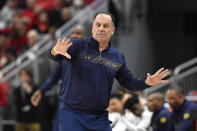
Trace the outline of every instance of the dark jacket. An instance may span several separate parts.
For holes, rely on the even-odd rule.
[[[197,105],[193,103],[186,100],[184,100],[183,104],[181,106],[178,110],[173,110],[173,119],[175,131],[190,131],[192,130],[192,126],[191,113],[190,115],[191,111],[191,110],[196,109],[197,109]]]
[[[51,49],[48,50],[48,56],[53,59],[59,61],[63,60],[68,62],[71,66],[64,66],[64,68],[69,67],[64,76],[62,87],[64,90],[64,98],[65,108],[69,110],[81,113],[88,113],[100,115],[107,115],[106,109],[109,104],[110,95],[114,78],[116,78],[121,85],[126,88],[130,90],[142,90],[148,87],[145,83],[145,79],[138,79],[131,74],[126,65],[125,60],[123,54],[116,49],[110,46],[102,52],[100,52],[98,46],[98,42],[91,37],[83,39],[76,39],[72,40],[73,45],[68,49],[68,54],[72,56],[71,60],[66,59],[63,55],[51,56]]]
[[[32,106],[30,99],[31,101],[31,97],[33,93],[36,89],[36,86],[31,83],[30,85],[32,88],[32,92],[30,94],[26,93],[25,89],[21,86],[15,89],[15,93],[14,91],[15,96],[14,101],[15,99],[16,110],[17,118],[16,118],[18,122],[27,122],[25,123],[37,122],[38,120],[38,112],[39,108],[33,107],[33,104]]]

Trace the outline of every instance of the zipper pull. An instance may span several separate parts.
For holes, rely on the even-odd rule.
[[[99,59],[100,62],[102,60],[102,56],[101,53],[103,52],[100,52]]]

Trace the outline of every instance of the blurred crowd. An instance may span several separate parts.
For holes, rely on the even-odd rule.
[[[94,0],[6,0],[5,2],[1,1],[0,14],[0,70],[18,57],[17,56],[24,52],[26,50],[34,46],[35,43],[41,38],[43,34],[52,33],[68,21],[77,13],[81,10],[87,5],[91,3]]]

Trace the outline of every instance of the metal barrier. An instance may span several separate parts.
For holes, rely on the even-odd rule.
[[[184,94],[186,97],[186,99],[193,101],[197,101],[197,97],[193,96],[191,96],[191,92],[193,91],[197,91],[197,58],[195,58],[193,59],[188,61],[178,66],[174,69],[174,71],[172,75],[169,79],[169,83],[165,84],[161,84],[159,85],[146,90],[143,92],[145,96],[145,97],[152,92],[157,92],[155,91],[161,92],[165,94],[167,90],[170,86],[177,85],[179,85],[183,90]]]

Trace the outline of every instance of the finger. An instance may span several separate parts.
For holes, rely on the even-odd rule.
[[[57,44],[60,44],[61,42],[60,38],[59,40],[58,38]]]
[[[65,36],[61,43],[62,44],[64,44],[67,39]]]
[[[159,74],[162,75],[168,72],[168,69],[167,69],[163,71]]]
[[[169,75],[169,72],[165,72],[167,73],[161,75],[161,79],[162,79]]]
[[[155,74],[158,75],[164,70],[163,66],[162,68],[158,70]]]
[[[67,53],[65,54],[63,54],[66,58],[71,59],[71,56]]]
[[[67,45],[70,41],[70,39],[67,39],[64,44]]]
[[[149,77],[151,76],[150,73],[147,73],[147,77],[151,78]]]
[[[72,42],[66,45],[68,49],[72,44]]]
[[[170,81],[168,80],[161,80],[161,83],[168,83]]]

